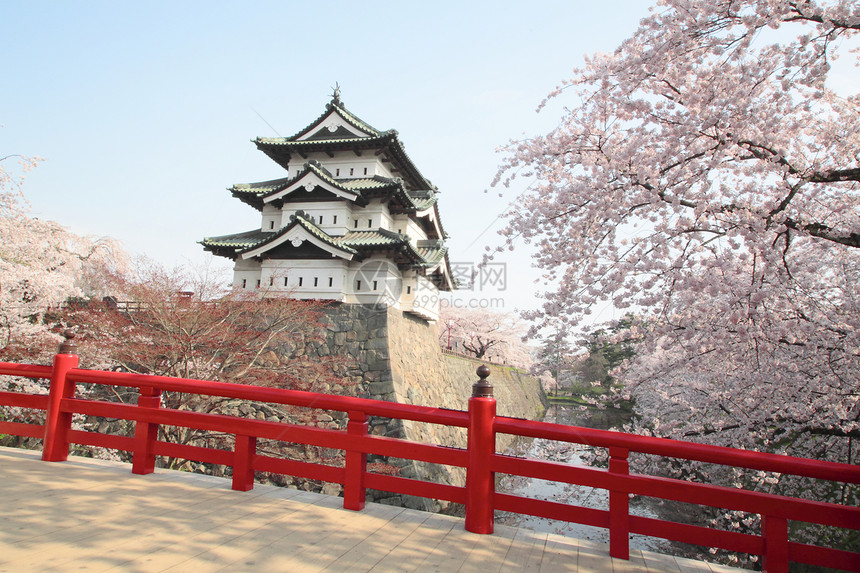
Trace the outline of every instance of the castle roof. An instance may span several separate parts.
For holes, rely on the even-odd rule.
[[[447,249],[441,241],[420,241],[417,247],[412,245],[407,235],[383,229],[352,231],[341,237],[330,236],[300,210],[291,219],[291,223],[279,231],[268,231],[254,230],[241,233],[205,238],[201,243],[208,252],[233,259],[259,257],[288,242],[297,247],[306,240],[335,256],[349,260],[361,259],[377,251],[396,251],[398,263],[434,272],[447,265]],[[442,273],[447,276],[443,268]]]
[[[395,130],[379,130],[348,111],[341,101],[338,88],[324,113],[291,137],[255,138],[256,146],[288,171],[286,177],[260,182],[236,184],[229,188],[232,195],[263,213],[263,228],[227,235],[207,237],[200,242],[206,251],[238,261],[246,260],[241,272],[251,272],[265,260],[320,260],[333,258],[348,261],[361,261],[370,257],[384,257],[402,269],[412,269],[446,290],[454,288],[437,201],[438,189],[420,173],[407,154]],[[366,206],[369,222],[377,217],[381,205],[384,215],[379,228],[358,230],[357,222]],[[283,228],[285,212],[298,204],[311,205],[306,208],[326,219],[325,229],[309,214],[297,210]],[[345,164],[352,175],[355,163],[363,164],[365,176],[340,178]],[[367,163],[390,176],[368,175]],[[398,232],[384,228],[393,224],[398,228]],[[351,155],[367,157],[358,161]],[[342,202],[334,208],[329,202]],[[401,229],[418,237],[402,234]],[[297,157],[304,159],[301,169]],[[339,215],[342,223],[336,224]]]
[[[342,199],[365,205],[369,198],[384,195],[389,196],[393,203],[391,209],[392,213],[419,213],[433,208],[438,222],[438,211],[435,207],[437,201],[436,192],[432,190],[408,190],[401,178],[389,178],[378,175],[361,178],[334,178],[331,173],[315,160],[309,160],[296,176],[255,183],[236,184],[229,188],[232,195],[261,211],[265,204],[282,200],[288,195],[296,191],[309,192],[317,189]],[[440,225],[440,235],[444,233]]]
[[[252,140],[260,150],[287,170],[292,155],[297,154],[306,160],[311,152],[323,152],[332,156],[335,151],[352,151],[358,154],[371,150],[391,162],[391,168],[393,172],[400,174],[409,189],[424,189],[436,191],[436,187],[423,176],[406,153],[404,144],[400,141],[396,130],[380,131],[348,111],[336,95],[320,116],[307,127],[290,137],[259,137]]]

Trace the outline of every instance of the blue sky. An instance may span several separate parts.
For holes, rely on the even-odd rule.
[[[258,213],[230,196],[227,186],[283,176],[282,170],[249,142],[256,136],[293,135],[321,113],[338,81],[346,107],[378,129],[397,129],[415,164],[441,189],[440,209],[454,261],[479,261],[485,244],[498,245],[499,216],[514,196],[485,192],[501,159],[494,149],[513,138],[548,131],[571,101],[560,101],[536,115],[537,104],[591,52],[613,50],[648,12],[648,1],[578,2],[560,2],[256,2],[236,3],[214,2],[5,2],[0,20],[0,38],[5,56],[0,110],[0,155],[14,153],[45,158],[27,180],[24,189],[36,217],[57,221],[80,234],[115,237],[133,254],[145,254],[166,265],[212,260],[196,242],[206,236],[249,230],[259,224]],[[536,306],[528,252],[524,249],[507,256],[508,288],[503,292],[463,293],[465,297],[502,297],[505,311]]]

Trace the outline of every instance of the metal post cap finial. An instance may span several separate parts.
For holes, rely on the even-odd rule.
[[[476,369],[476,374],[479,376],[480,380],[472,385],[472,397],[493,397],[493,386],[486,379],[490,374],[490,370],[488,366],[482,365]]]
[[[77,345],[73,340],[76,335],[75,331],[71,329],[66,329],[62,334],[64,341],[59,345],[58,352],[60,354],[77,354]]]

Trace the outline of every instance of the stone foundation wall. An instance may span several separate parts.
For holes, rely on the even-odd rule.
[[[345,375],[357,386],[359,396],[402,403],[461,410],[467,410],[472,384],[478,380],[475,371],[482,361],[445,355],[440,350],[437,326],[394,309],[376,310],[357,305],[339,304],[325,310],[331,324],[327,329],[325,349],[333,354],[345,354],[352,358]],[[537,379],[512,368],[490,365],[491,373],[488,380],[494,385],[498,415],[540,420],[546,405],[546,399]],[[370,433],[424,442],[461,447],[466,445],[466,429],[444,427],[416,422],[373,418],[370,422]],[[385,461],[399,468],[399,476],[417,478],[455,485],[464,485],[465,471],[459,468],[389,459]],[[418,498],[404,498],[384,492],[375,492],[373,497],[378,501],[430,510],[439,510],[439,503]],[[510,438],[499,436],[497,446],[501,451],[510,444]]]

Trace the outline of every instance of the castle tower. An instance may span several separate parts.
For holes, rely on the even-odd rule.
[[[437,201],[438,189],[418,171],[405,151],[395,130],[379,131],[346,110],[336,90],[324,113],[307,127],[291,137],[255,138],[256,147],[285,169],[285,178],[264,182],[235,185],[229,189],[233,196],[261,212],[261,227],[246,232],[205,238],[201,243],[206,251],[235,260],[233,287],[263,290],[265,295],[391,306],[429,321],[438,319],[439,291],[454,288]]]

